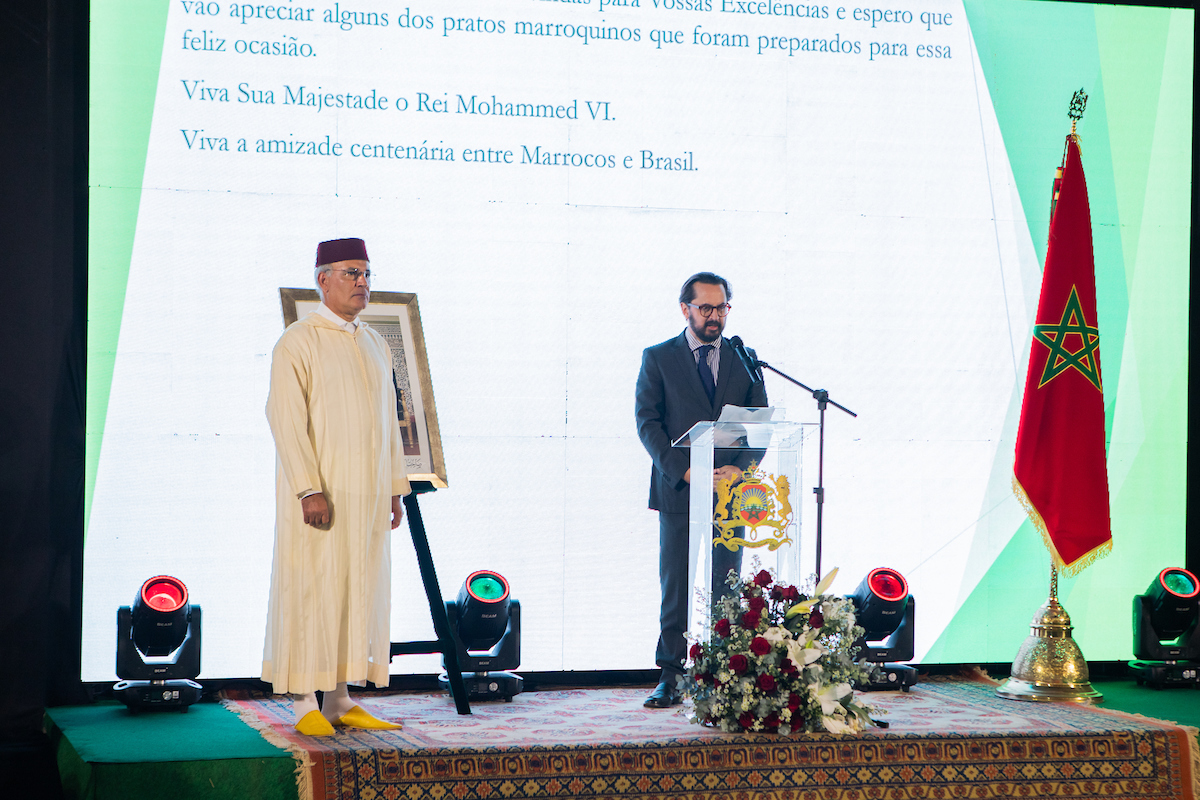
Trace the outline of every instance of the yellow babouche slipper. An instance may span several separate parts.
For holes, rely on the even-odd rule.
[[[329,736],[335,733],[334,728],[324,716],[316,709],[305,714],[294,726],[297,731],[307,736]]]
[[[338,720],[337,724],[342,726],[366,729],[386,730],[391,729],[401,729],[402,725],[381,720],[373,716],[361,707],[356,705]]]

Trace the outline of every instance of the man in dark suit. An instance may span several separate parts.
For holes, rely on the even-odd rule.
[[[660,635],[656,651],[656,663],[661,669],[660,683],[645,702],[646,707],[665,708],[680,702],[678,678],[683,675],[686,652],[685,634],[692,588],[688,583],[689,530],[688,518],[690,482],[697,479],[714,487],[720,479],[737,480],[754,455],[746,451],[717,450],[713,476],[691,476],[689,450],[671,444],[700,420],[717,420],[723,405],[767,406],[765,386],[753,383],[722,334],[729,309],[731,293],[726,279],[707,271],[691,276],[682,287],[678,302],[687,325],[680,335],[645,350],[636,388],[635,401],[638,435],[653,460],[648,506],[660,513]],[[741,551],[732,552],[721,546],[712,551],[714,595],[722,589],[728,569],[739,569]]]

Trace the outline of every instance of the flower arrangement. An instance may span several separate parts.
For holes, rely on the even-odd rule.
[[[824,593],[837,573],[836,568],[806,595],[794,586],[776,583],[773,574],[754,563],[757,574],[747,582],[731,570],[727,582],[733,592],[714,605],[710,640],[691,644],[689,665],[682,691],[693,700],[692,722],[715,726],[727,731],[810,732],[855,733],[871,725],[872,709],[855,698],[851,684],[868,679],[866,670],[854,662],[854,643],[863,631],[856,623],[852,601]]]

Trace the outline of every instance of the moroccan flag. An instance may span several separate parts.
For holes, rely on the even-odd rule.
[[[1070,136],[1060,178],[1055,181],[1055,201],[1052,208],[1047,252],[1018,432],[1014,470],[1014,491],[1045,540],[1055,565],[1073,575],[1112,549],[1105,443],[1105,427],[1096,304],[1096,289],[1089,205],[1077,138]]]

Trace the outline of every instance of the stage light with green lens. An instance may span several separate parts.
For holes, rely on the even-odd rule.
[[[1178,596],[1189,597],[1195,595],[1197,587],[1191,575],[1186,570],[1176,569],[1165,569],[1161,574],[1162,583],[1167,590]]]
[[[500,640],[507,628],[509,616],[509,586],[507,580],[497,572],[486,570],[478,570],[467,577],[457,596],[458,620],[458,635],[468,651],[488,650]]]
[[[447,616],[458,644],[457,662],[462,671],[463,682],[472,701],[498,699],[509,701],[523,690],[523,678],[507,671],[520,666],[520,602],[510,596],[509,583],[503,576],[493,570],[478,570],[467,575],[454,601],[446,601]],[[439,677],[439,684],[448,689],[448,675]]]
[[[500,601],[507,592],[507,588],[499,577],[490,573],[479,573],[470,581],[469,592],[476,597],[488,601]]]
[[[1190,687],[1200,684],[1200,582],[1193,573],[1183,568],[1164,568],[1156,575],[1144,594],[1133,596],[1133,651],[1135,659],[1128,664],[1139,684],[1147,683],[1158,688],[1173,686]]]
[[[1200,583],[1192,573],[1182,568],[1165,568],[1156,576],[1144,596],[1148,599],[1150,618],[1156,634],[1161,641],[1173,640],[1196,625],[1199,608],[1197,599],[1200,594]]]

